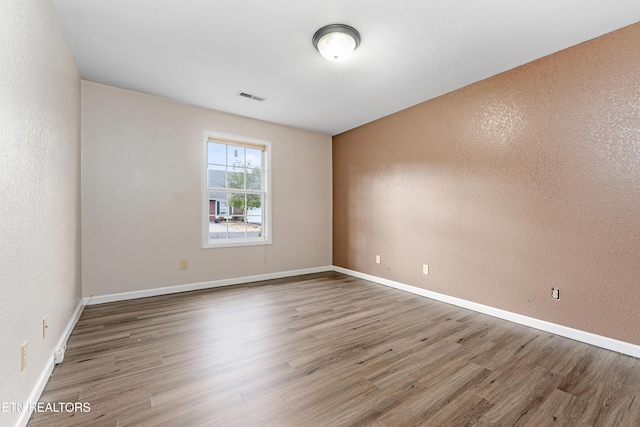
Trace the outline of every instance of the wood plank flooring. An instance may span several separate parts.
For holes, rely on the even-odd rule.
[[[34,413],[28,426],[402,426],[640,426],[640,360],[338,273],[323,273],[244,285],[127,301],[87,307],[70,337],[64,362],[55,368],[42,396],[41,402],[89,402],[91,411],[83,413]]]

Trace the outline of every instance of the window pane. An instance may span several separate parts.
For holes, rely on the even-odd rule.
[[[246,238],[246,224],[244,216],[233,216],[229,221],[229,238]]]
[[[210,216],[209,225],[209,231],[208,236],[209,240],[224,239],[228,239],[228,234],[227,221],[224,216],[216,215],[214,216]]]
[[[246,213],[251,215],[251,210],[255,209],[259,209],[261,208],[263,204],[262,195],[252,194],[248,194],[247,197],[247,207],[250,211]]]
[[[227,165],[231,166],[235,166],[244,167],[245,163],[245,157],[244,153],[246,148],[231,145],[227,145]]]
[[[245,189],[245,169],[237,167],[229,167],[227,173],[227,182],[228,188],[239,189]]]
[[[229,215],[229,211],[227,201],[226,203],[226,196],[223,195],[223,197],[225,200],[225,201],[221,201],[219,202],[218,211],[218,215],[222,215],[225,216]]]
[[[210,193],[209,198],[209,203],[208,212],[210,216],[210,223],[213,219],[213,217],[217,215],[217,208],[218,204],[215,198],[212,193]]]
[[[246,166],[249,168],[255,168],[262,169],[262,151],[254,149],[248,148],[246,150]]]
[[[208,187],[222,188],[226,188],[226,171],[224,166],[214,166],[208,165]]]
[[[262,208],[260,207],[253,207],[249,206],[247,210],[247,216],[253,218],[261,218],[262,216]],[[256,196],[252,195],[249,197],[255,197],[259,200],[255,202],[257,203],[260,199],[261,201],[261,196]]]
[[[209,191],[208,198],[208,211],[209,215],[213,216],[217,216],[227,214],[223,210],[223,206],[226,207],[226,194],[222,192]]]
[[[246,174],[246,181],[247,189],[252,190],[262,190],[261,170],[257,168],[253,168],[251,169],[247,169]]]
[[[246,195],[241,193],[231,193],[227,195],[227,203],[230,209],[229,214],[234,216],[241,215],[245,215],[246,203]]]
[[[208,164],[226,165],[226,145],[218,143],[208,142],[207,146],[208,148]]]
[[[251,207],[247,209],[247,237],[262,237],[262,208],[251,208]]]

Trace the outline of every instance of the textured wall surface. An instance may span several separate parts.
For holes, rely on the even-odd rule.
[[[640,345],[640,53],[640,24],[636,24],[469,86],[334,137],[334,264],[339,266]],[[550,299],[550,288],[560,288],[561,300]],[[430,264],[429,276],[422,275],[422,263]],[[381,255],[381,264],[375,264],[375,254]]]
[[[332,260],[331,223],[331,140],[330,136],[227,114],[99,84],[82,81],[82,205],[83,291],[85,296],[100,295],[330,265]],[[272,159],[273,245],[206,249],[201,248],[201,177],[203,165],[203,129],[272,141]],[[181,258],[190,261],[188,270],[178,270]]]
[[[67,39],[49,0],[1,0],[0,5],[0,305],[0,402],[24,402],[36,383],[80,300],[80,76]],[[28,340],[28,361],[26,370],[20,372],[20,345]],[[0,426],[14,425],[19,414],[0,411]],[[49,325],[46,339],[42,339],[42,319],[46,315]]]

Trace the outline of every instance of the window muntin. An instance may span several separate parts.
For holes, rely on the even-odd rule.
[[[270,142],[209,132],[205,132],[205,156],[206,160],[204,201],[205,207],[203,230],[203,247],[211,247],[267,244],[271,243],[270,220],[269,164]]]

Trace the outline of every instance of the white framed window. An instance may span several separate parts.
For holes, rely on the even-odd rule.
[[[271,141],[262,140],[208,131],[204,131],[203,221],[203,248],[209,248],[271,244],[271,206],[270,161]]]

